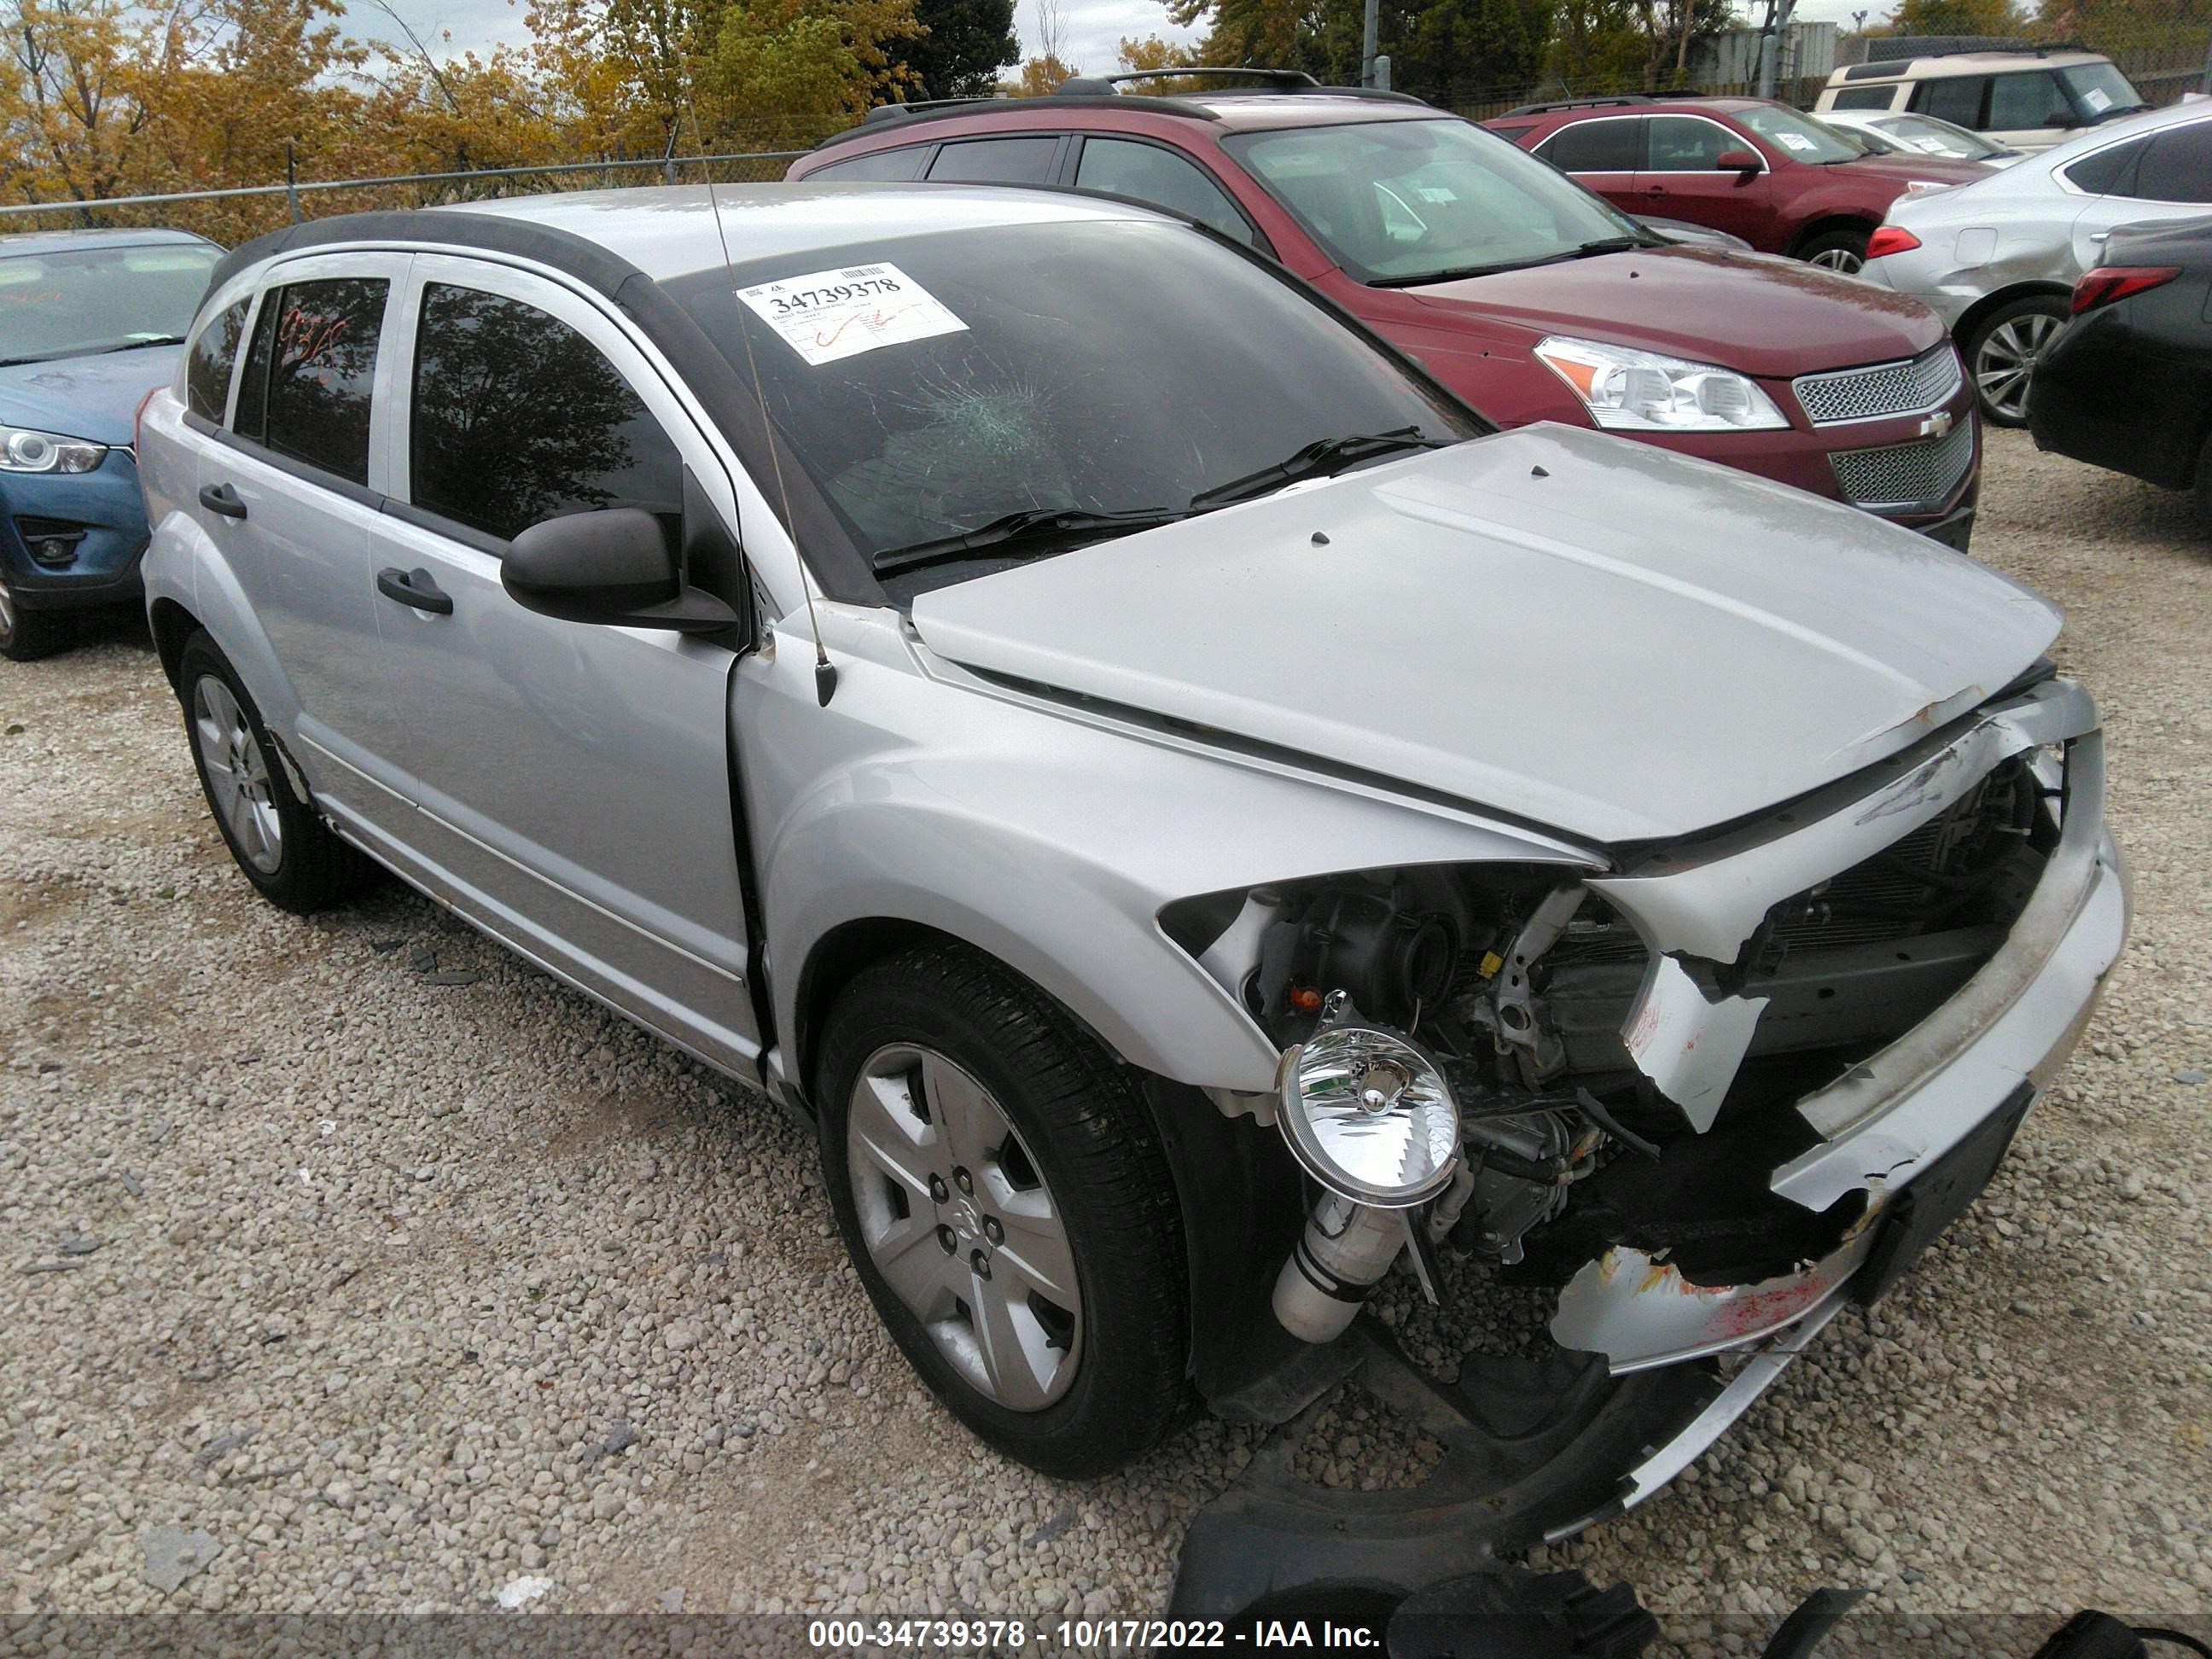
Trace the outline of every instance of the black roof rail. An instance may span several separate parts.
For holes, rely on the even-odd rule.
[[[878,106],[868,110],[859,124],[819,141],[813,149],[829,149],[864,136],[872,136],[890,125],[912,125],[978,112],[1073,106],[1133,109],[1209,122],[1218,122],[1220,118],[1212,111],[1187,101],[1118,94],[1103,96],[1068,96],[1048,104],[1044,99],[997,96],[930,100]]]
[[[2077,40],[2035,41],[2014,37],[1958,35],[1877,36],[1866,40],[1868,64],[1848,68],[1881,66],[1881,72],[1900,73],[1915,61],[1976,53],[1985,53],[2042,57],[2060,52],[2089,52],[2095,50]]]
[[[1219,66],[1188,65],[1151,70],[1124,71],[1094,78],[1111,85],[1134,81],[1169,78],[1196,74],[1256,79],[1281,89],[1319,88],[1321,84],[1312,75],[1298,70],[1259,66]]]
[[[1547,113],[1575,109],[1624,106],[1645,105],[1660,100],[1652,94],[1618,94],[1531,103],[1504,112],[1507,117]],[[1667,94],[1670,97],[1687,94]]]
[[[1180,65],[1154,70],[1125,71],[1105,76],[1073,77],[1062,84],[1054,95],[1084,95],[1117,93],[1120,86],[1127,82],[1205,76],[1232,77],[1259,82],[1255,86],[1210,88],[1202,93],[1162,94],[1178,98],[1273,95],[1311,93],[1330,96],[1425,106],[1425,100],[1408,93],[1386,89],[1326,84],[1304,70],[1251,66]]]

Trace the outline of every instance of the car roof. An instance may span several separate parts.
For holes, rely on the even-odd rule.
[[[86,249],[89,247],[197,245],[216,246],[205,238],[186,231],[156,228],[83,228],[0,234],[0,258]]]
[[[1832,87],[1908,79],[1936,78],[1946,76],[2028,70],[2041,67],[2069,67],[2111,61],[2102,54],[2080,49],[2039,49],[2025,47],[2010,51],[1995,50],[1929,55],[1844,66],[1832,72],[1827,84]]]
[[[623,188],[516,197],[423,210],[423,214],[497,219],[529,224],[598,246],[658,282],[724,265],[726,231],[729,254],[742,261],[834,249],[905,236],[1006,225],[1083,222],[1173,221],[1141,206],[1102,198],[993,185],[808,182]],[[414,216],[374,215],[379,222]],[[345,221],[315,222],[335,229]]]
[[[1222,125],[1238,131],[1269,130],[1291,127],[1460,118],[1427,104],[1382,101],[1351,93],[1335,93],[1318,88],[1303,92],[1241,92],[1176,95],[1176,101],[1192,104],[1212,112]]]

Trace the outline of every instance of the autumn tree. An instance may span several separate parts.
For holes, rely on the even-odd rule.
[[[1030,58],[1022,64],[1018,76],[1002,88],[1009,96],[1032,97],[1046,95],[1054,91],[1075,73],[1074,70],[1054,54]]]
[[[2021,32],[2027,20],[2024,10],[2012,0],[1904,0],[1890,20],[1899,33],[1911,35],[2014,36]]]

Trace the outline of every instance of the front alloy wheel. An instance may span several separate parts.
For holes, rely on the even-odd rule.
[[[1081,1295],[1066,1231],[1054,1198],[1006,1114],[987,1089],[947,1058],[928,1048],[895,1043],[868,1059],[848,1104],[848,1152],[860,1231],[872,1261],[953,1368],[983,1396],[1014,1412],[1037,1412],[1064,1395],[1079,1369],[1083,1332]]]
[[[908,949],[860,969],[829,1010],[813,1073],[825,1188],[855,1268],[884,1324],[918,1375],[969,1428],[1005,1455],[1049,1475],[1085,1478],[1122,1468],[1173,1428],[1188,1402],[1188,1286],[1180,1206],[1139,1079],[1036,988],[971,948],[942,939]]]

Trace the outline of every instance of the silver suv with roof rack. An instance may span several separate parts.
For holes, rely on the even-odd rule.
[[[1322,1387],[1368,1291],[1400,1261],[1440,1297],[1541,1297],[1550,1322],[1529,1353],[1468,1363],[1458,1394],[1505,1432],[1483,1510],[1516,1548],[1619,1510],[1679,1472],[1844,1305],[1880,1296],[1980,1188],[2084,1025],[2128,921],[2092,700],[2049,665],[2057,609],[1961,556],[1863,514],[1592,430],[1496,431],[1265,261],[1140,206],[1031,191],[817,185],[605,192],[313,222],[239,249],[215,273],[183,374],[144,413],[150,621],[210,804],[244,878],[290,911],[333,903],[381,865],[545,970],[785,1107],[817,1135],[828,1203],[873,1304],[917,1371],[991,1445],[1054,1474],[1097,1474],[1140,1455],[1200,1401],[1250,1421],[1295,1413]]]

